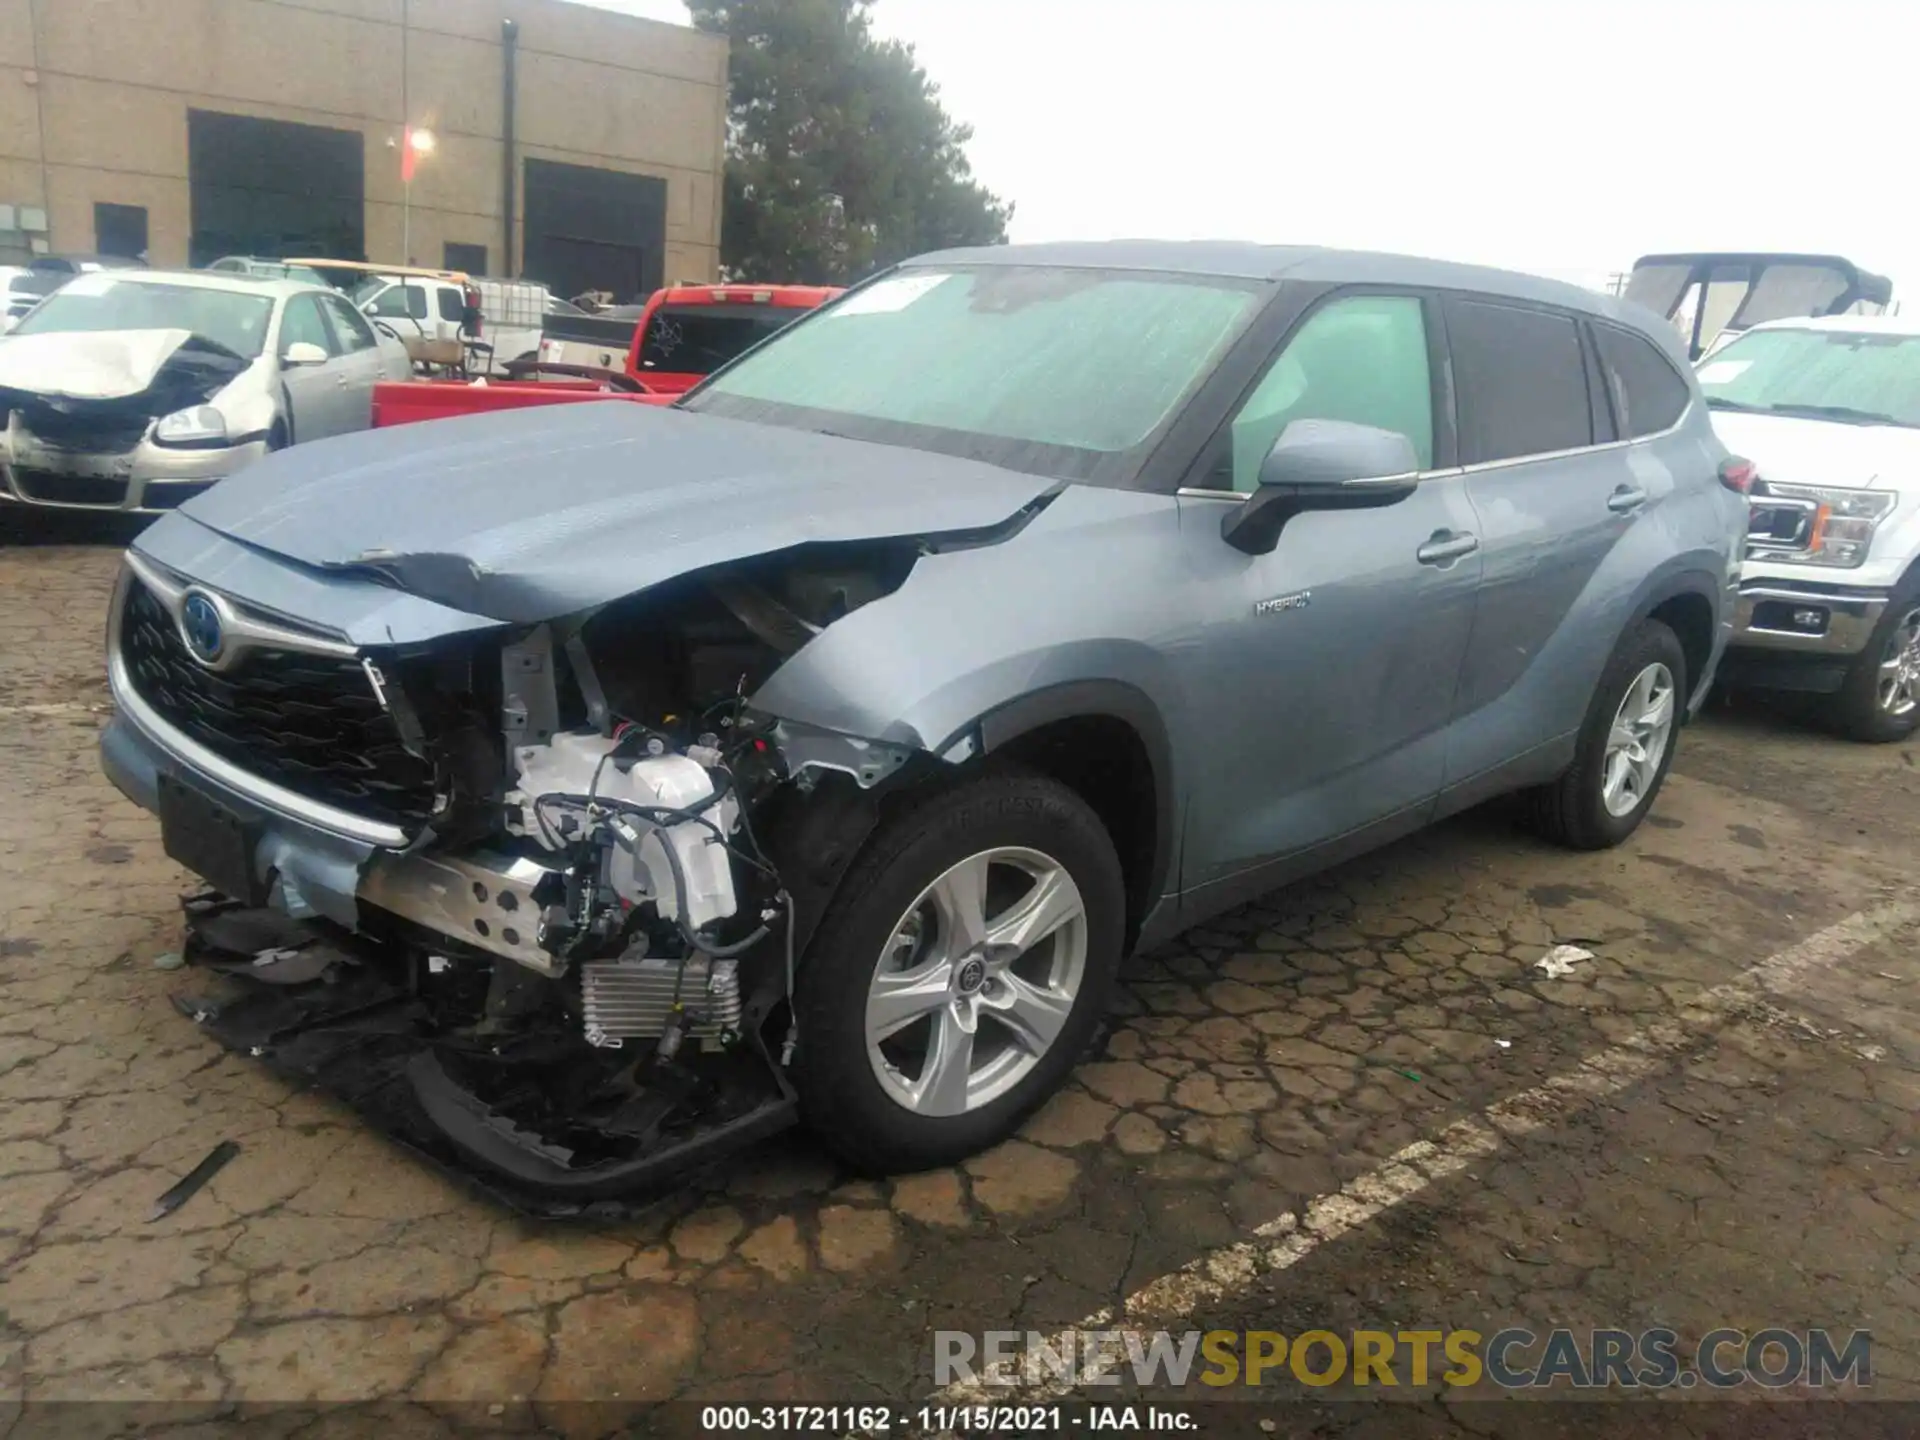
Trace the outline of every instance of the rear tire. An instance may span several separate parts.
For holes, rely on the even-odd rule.
[[[1545,837],[1575,850],[1599,850],[1619,845],[1636,830],[1649,811],[1672,763],[1689,686],[1685,653],[1673,631],[1661,621],[1647,619],[1623,636],[1599,681],[1577,741],[1574,761],[1560,778],[1532,793],[1535,826]],[[1660,696],[1664,695],[1665,722],[1656,724]]]
[[[1889,743],[1907,739],[1920,724],[1920,591],[1908,591],[1889,605],[1864,649],[1848,671],[1832,712],[1833,726],[1843,736],[1864,743]]]
[[[1112,841],[1091,809],[1074,792],[1047,778],[1021,773],[996,773],[932,794],[885,820],[848,873],[811,944],[797,983],[795,1076],[804,1114],[821,1139],[845,1161],[868,1173],[895,1173],[952,1164],[1002,1141],[1060,1085],[1083,1053],[1103,1015],[1122,946],[1126,896]],[[965,920],[967,895],[977,896],[974,925]],[[1025,932],[1014,925],[1023,912],[1033,923]]]

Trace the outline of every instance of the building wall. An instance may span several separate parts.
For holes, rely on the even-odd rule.
[[[357,130],[366,138],[366,251],[377,260],[438,265],[447,241],[485,245],[493,271],[502,265],[502,20],[519,24],[517,154],[660,177],[668,184],[665,271],[668,279],[717,279],[720,171],[724,141],[726,46],[721,38],[558,0],[0,0],[0,203],[45,207],[55,251],[92,252],[95,201],[142,205],[149,211],[150,259],[156,265],[186,264],[191,230],[186,115],[190,107]],[[398,143],[407,122],[432,130],[440,144],[420,162],[408,199],[401,181]],[[524,202],[516,200],[515,262],[524,252]]]

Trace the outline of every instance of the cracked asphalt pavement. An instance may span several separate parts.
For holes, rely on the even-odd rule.
[[[135,1401],[176,1422],[246,1401],[404,1400],[512,1421],[581,1399],[622,1407],[662,1399],[918,1402],[933,1392],[933,1331],[1050,1330],[1127,1307],[1180,1328],[1571,1325],[1870,1328],[1876,1393],[1912,1396],[1920,1374],[1920,956],[1911,919],[1753,1004],[1703,1005],[1754,965],[1853,915],[1920,901],[1917,746],[1852,747],[1753,701],[1718,707],[1684,736],[1676,769],[1651,821],[1619,852],[1571,855],[1530,840],[1497,805],[1269,898],[1128,964],[1120,1009],[1101,1049],[1018,1139],[957,1169],[877,1183],[847,1177],[799,1135],[711,1175],[631,1222],[595,1227],[525,1224],[392,1148],[342,1108],[224,1053],[167,1003],[194,979],[153,964],[179,944],[178,895],[190,882],[161,852],[155,825],[100,777],[94,739],[108,707],[99,649],[116,546],[68,526],[65,542],[0,547],[0,731],[8,777],[0,840],[0,1429],[49,1400]],[[1655,1031],[1676,1037],[1632,1081],[1498,1143],[1282,1267],[1181,1293],[1170,1277],[1315,1204],[1453,1125]],[[175,1214],[149,1224],[152,1201],[224,1138],[241,1154]],[[1453,1433],[1463,1410],[1431,1396],[1413,1401],[1431,1434]],[[1534,967],[1559,942],[1594,952],[1560,979]]]

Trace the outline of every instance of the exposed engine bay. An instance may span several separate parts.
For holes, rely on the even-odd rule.
[[[214,341],[178,329],[121,333],[60,333],[17,337],[0,372],[0,412],[11,412],[20,427],[45,445],[65,449],[118,452],[137,443],[153,420],[211,400],[249,366],[246,359]]]
[[[365,671],[432,800],[408,848],[380,853],[362,873],[356,931],[246,900],[210,893],[187,901],[188,959],[221,973],[227,989],[183,1007],[229,1046],[340,1093],[405,1142],[533,1214],[606,1214],[668,1175],[794,1122],[797,1107],[783,1070],[797,1040],[790,1004],[797,956],[874,818],[878,793],[933,762],[923,753],[811,730],[753,712],[747,699],[779,664],[832,622],[900,586],[916,559],[912,542],[812,547],[671,582],[573,621],[543,624],[365,661]]]

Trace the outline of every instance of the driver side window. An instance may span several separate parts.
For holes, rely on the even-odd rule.
[[[1286,426],[1296,419],[1328,419],[1366,425],[1403,434],[1412,442],[1422,470],[1433,467],[1433,422],[1431,376],[1422,301],[1410,296],[1363,295],[1334,300],[1317,309],[1300,325],[1231,421],[1231,489],[1247,494],[1257,488],[1261,463]]]
[[[330,355],[337,353],[333,338],[318,307],[316,297],[311,295],[298,295],[288,300],[283,320],[280,341],[280,353],[283,357],[292,345],[301,342],[316,345]]]

